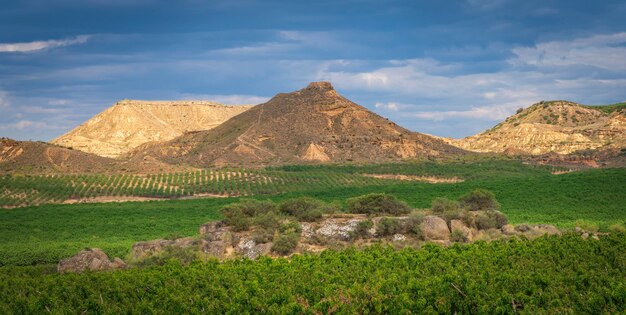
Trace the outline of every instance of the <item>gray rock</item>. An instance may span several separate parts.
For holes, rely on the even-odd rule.
[[[212,221],[207,223],[203,224],[199,227],[199,232],[201,236],[202,236],[216,232],[216,231],[224,225],[221,221]]]
[[[161,252],[165,247],[173,245],[176,241],[159,239],[157,240],[139,242],[135,243],[132,247],[131,252],[132,257],[136,259],[147,256],[153,255]]]
[[[399,242],[406,241],[407,239],[405,235],[401,234],[394,234],[392,240],[395,242]]]
[[[543,224],[535,226],[535,229],[542,233],[550,235],[561,235],[561,231],[554,226],[552,225],[546,224]]]
[[[470,229],[470,228],[466,226],[464,222],[460,220],[451,220],[450,224],[450,228],[451,232],[457,231],[461,232],[466,239],[468,241],[469,241],[473,240],[475,232]]]
[[[340,222],[333,219],[329,219],[321,223],[321,227],[316,230],[316,234],[323,237],[345,241],[349,241],[352,237],[352,233],[356,230],[357,225],[361,220],[354,219],[347,222]]]
[[[126,264],[120,259],[116,258],[111,262],[106,254],[99,249],[94,248],[81,251],[76,255],[70,258],[60,261],[57,267],[58,272],[64,273],[71,272],[96,271],[126,268]]]
[[[255,240],[249,239],[241,239],[235,250],[236,250],[237,254],[250,259],[256,259],[260,256],[269,254],[273,243],[256,244]]]
[[[201,251],[206,254],[213,256],[217,258],[222,259],[225,257],[227,247],[225,243],[221,241],[210,241],[202,240],[201,243]]]
[[[519,232],[526,232],[532,230],[532,227],[527,224],[520,224],[515,227],[515,230]]]
[[[582,233],[581,237],[584,239],[588,239],[589,235],[589,233],[585,232],[583,233]]]
[[[446,241],[450,240],[450,231],[447,226],[446,221],[439,217],[431,215],[424,217],[422,224],[422,231],[423,235],[426,240],[441,240]]]

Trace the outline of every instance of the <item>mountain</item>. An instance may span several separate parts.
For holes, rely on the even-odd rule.
[[[470,151],[538,155],[552,152],[560,154],[570,154],[578,151],[589,150],[604,150],[613,151],[617,149],[626,148],[626,103],[622,103],[605,106],[584,106],[576,103],[565,101],[550,101],[537,103],[510,116],[505,121],[482,133],[458,140],[449,140],[449,143]]]
[[[278,94],[266,103],[258,105],[228,120],[214,129],[186,134],[165,143],[143,145],[134,154],[134,159],[143,159],[151,157],[175,164],[179,163],[197,166],[220,165],[261,165],[291,163],[322,162],[376,162],[465,153],[437,138],[407,130],[339,95],[329,82],[315,82],[298,91]]]
[[[251,106],[228,106],[206,101],[150,101],[122,100],[69,132],[53,140],[52,143],[58,145],[106,157],[118,158],[144,143],[165,141],[173,139],[187,132],[211,129],[230,118],[251,108]]]
[[[69,173],[102,172],[112,170],[116,168],[116,161],[112,159],[98,156],[53,145],[44,142],[18,141],[6,138],[0,138],[0,172],[3,173]]]

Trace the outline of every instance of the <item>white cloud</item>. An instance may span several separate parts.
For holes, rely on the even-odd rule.
[[[376,108],[381,108],[394,111],[398,111],[399,108],[398,103],[392,102],[386,103],[378,102],[374,104]]]
[[[90,39],[91,35],[81,35],[74,38],[61,40],[57,40],[37,41],[22,43],[0,43],[0,52],[10,53],[15,52],[30,52],[42,50],[73,45],[78,44],[82,44],[86,42]]]
[[[263,103],[268,101],[270,98],[266,97],[251,95],[237,95],[239,94],[231,95],[205,94],[182,94],[181,99],[207,100],[213,101],[224,104],[234,104],[239,105],[250,104],[254,105]]]
[[[554,66],[565,66],[578,65],[591,66],[613,71],[626,71],[626,32],[603,35],[598,35],[566,41],[553,41],[538,44],[532,47],[518,47],[511,50],[517,56],[508,61],[515,65],[527,65],[543,67]]]

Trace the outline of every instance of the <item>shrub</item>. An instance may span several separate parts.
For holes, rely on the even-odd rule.
[[[463,232],[457,229],[456,229],[452,231],[451,236],[451,241],[456,242],[467,242],[468,240],[468,239]]]
[[[422,238],[422,230],[421,225],[425,216],[421,213],[412,213],[406,220],[404,224],[403,231],[405,233],[409,233],[413,234],[419,238]]]
[[[174,246],[168,246],[163,249],[163,251],[145,258],[136,262],[136,265],[141,267],[152,266],[158,266],[163,265],[169,261],[173,260],[181,262],[181,264],[186,265],[192,262],[192,261],[199,260],[201,257],[198,251],[191,247],[185,248]]]
[[[297,233],[298,235],[300,234],[302,230],[301,225],[297,222],[293,221],[289,221],[279,226],[279,231],[284,234],[293,233]]]
[[[276,229],[257,228],[252,235],[253,240],[257,243],[267,243],[272,241],[274,237]]]
[[[380,236],[388,236],[396,234],[402,232],[402,227],[398,219],[384,217],[379,220],[376,227],[377,233]]]
[[[364,238],[369,236],[369,230],[373,227],[374,223],[370,220],[364,220],[358,222],[355,228],[354,234],[355,236]]]
[[[253,222],[255,226],[256,226],[263,229],[271,230],[272,232],[276,230],[280,225],[279,217],[275,214],[275,213],[271,212],[270,213],[266,213],[258,216],[254,218]]]
[[[247,200],[237,203],[228,205],[222,208],[222,212],[224,216],[224,222],[228,225],[233,226],[234,231],[244,231],[249,229],[253,222],[252,218],[255,217],[274,212],[276,208],[276,205],[270,201]]]
[[[401,201],[397,200],[395,196],[379,193],[374,193],[348,199],[347,201],[348,211],[352,213],[359,213],[371,215],[381,214],[400,215],[409,213],[411,209],[407,204]]]
[[[452,211],[460,209],[459,203],[455,201],[447,199],[448,198],[437,198],[432,201],[432,203],[431,208],[432,212],[439,215],[439,214],[443,214],[445,212]]]
[[[295,233],[291,232],[293,233],[281,234],[275,237],[271,250],[281,255],[286,255],[292,252],[296,247],[298,243],[300,237],[300,233]]]
[[[471,211],[486,210],[500,210],[500,205],[495,198],[495,195],[491,192],[487,190],[483,189],[477,189],[463,196],[459,200],[462,207],[467,209]]]
[[[279,206],[279,211],[285,214],[295,216],[300,221],[312,222],[321,219],[323,214],[329,212],[331,207],[323,202],[309,197],[301,197],[299,198],[291,199],[284,202]]]
[[[492,210],[489,211],[485,211],[478,214],[475,219],[476,228],[484,230],[495,228],[498,229],[507,224],[508,220],[504,214],[498,211]]]

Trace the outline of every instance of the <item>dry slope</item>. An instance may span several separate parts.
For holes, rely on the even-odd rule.
[[[143,159],[153,157],[173,164],[180,163],[198,166],[233,164],[259,165],[286,163],[357,161],[366,162],[388,161],[411,158],[463,153],[464,151],[449,145],[440,140],[430,136],[409,131],[384,118],[377,115],[339,95],[328,82],[315,82],[303,89],[295,92],[278,94],[269,101],[232,118],[221,125],[211,130],[187,134],[165,143],[145,146],[135,154],[135,159]]]
[[[146,101],[122,100],[69,132],[53,140],[51,143],[106,157],[118,158],[135,148],[147,142],[170,140],[187,132],[211,129],[232,117],[250,108],[252,106],[228,106],[206,101]]]
[[[626,104],[622,103],[609,106],[586,106],[566,101],[550,101],[537,103],[509,117],[505,121],[482,133],[458,140],[450,140],[450,143],[470,151],[483,152],[507,152],[537,155],[552,152],[563,154],[569,154],[580,150],[601,149],[617,149],[626,147]]]

